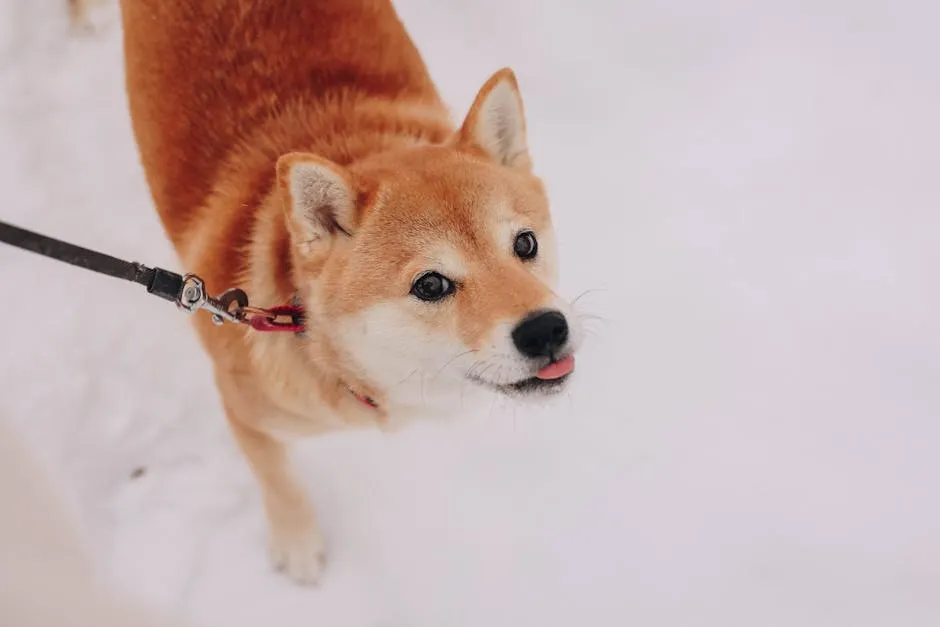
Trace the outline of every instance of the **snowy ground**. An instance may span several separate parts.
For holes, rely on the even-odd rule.
[[[597,288],[581,302],[607,320],[596,325],[570,397],[545,410],[497,405],[468,423],[418,426],[401,435],[351,434],[309,442],[299,459],[329,540],[329,567],[321,589],[300,589],[268,571],[262,514],[250,475],[228,439],[207,366],[184,317],[134,287],[1,248],[0,413],[21,427],[74,496],[106,573],[125,590],[212,627],[401,626],[934,627],[940,623],[940,379],[940,131],[939,8],[932,2],[684,0],[653,2],[584,1],[565,7],[538,0],[399,0],[400,9],[449,103],[461,114],[486,75],[504,64],[516,68],[526,98],[534,157],[552,192],[569,294]],[[63,1],[7,0],[0,6],[0,217],[125,257],[178,268],[157,224],[136,159],[124,103],[117,10],[107,5],[97,12],[98,38],[67,37]]]

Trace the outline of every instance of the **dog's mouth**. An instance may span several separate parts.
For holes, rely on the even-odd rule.
[[[470,378],[474,381],[503,393],[516,395],[523,394],[549,394],[561,391],[574,370],[575,361],[573,356],[569,355],[560,359],[554,360],[540,370],[533,376],[509,383],[498,384],[475,377]]]

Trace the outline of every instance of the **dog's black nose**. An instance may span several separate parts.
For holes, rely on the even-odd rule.
[[[523,355],[534,358],[543,357],[553,357],[562,346],[567,342],[569,330],[566,318],[556,310],[533,312],[518,324],[511,334],[514,344]]]

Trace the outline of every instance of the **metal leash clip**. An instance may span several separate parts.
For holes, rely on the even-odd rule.
[[[242,289],[234,288],[225,291],[216,299],[207,294],[204,281],[196,275],[189,274],[185,275],[178,306],[189,313],[202,309],[210,313],[214,324],[221,325],[225,322],[245,323],[245,310],[248,306],[248,296]]]
[[[191,314],[201,309],[211,313],[213,324],[222,325],[225,321],[230,322],[247,324],[257,331],[266,332],[285,332],[300,333],[304,332],[303,315],[303,308],[298,305],[283,305],[268,309],[249,306],[248,296],[242,289],[234,288],[225,291],[216,299],[207,294],[203,280],[195,275],[189,274],[183,277],[183,286],[176,305]]]

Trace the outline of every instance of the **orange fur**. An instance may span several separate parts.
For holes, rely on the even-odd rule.
[[[134,132],[157,211],[187,270],[203,276],[211,293],[241,285],[258,306],[273,306],[299,295],[307,307],[307,337],[263,336],[236,325],[214,327],[205,315],[196,318],[197,333],[213,360],[221,397],[234,434],[260,482],[271,529],[271,549],[276,563],[302,582],[317,578],[322,549],[313,511],[288,468],[283,438],[369,424],[390,428],[414,413],[400,390],[368,356],[380,355],[395,367],[400,345],[402,362],[412,358],[418,370],[457,347],[469,354],[486,354],[498,330],[553,302],[555,264],[548,202],[541,182],[531,171],[516,79],[509,69],[499,71],[483,86],[461,127],[455,129],[418,53],[389,0],[122,0],[128,93]],[[417,273],[444,267],[461,286],[453,299],[432,306],[409,299],[409,288]],[[545,237],[544,255],[525,265],[512,255],[513,224],[533,229]],[[417,351],[409,337],[441,344],[440,354]],[[378,409],[361,404],[350,391],[376,399]]]

